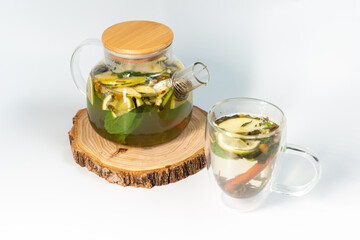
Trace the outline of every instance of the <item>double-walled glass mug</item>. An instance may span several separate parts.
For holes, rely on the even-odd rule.
[[[271,103],[261,100],[249,98],[234,98],[221,101],[213,106],[209,112],[207,119],[205,152],[207,161],[207,168],[211,183],[221,193],[222,201],[228,207],[241,211],[249,211],[255,209],[262,204],[270,192],[275,192],[295,196],[300,196],[309,192],[318,182],[320,175],[320,166],[318,158],[303,148],[286,143],[286,122],[285,117],[281,109]],[[289,154],[299,156],[311,163],[316,173],[309,182],[300,186],[288,186],[277,183],[278,170],[282,160],[286,160]]]

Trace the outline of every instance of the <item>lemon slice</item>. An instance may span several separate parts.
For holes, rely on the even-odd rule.
[[[119,100],[118,99],[116,106],[115,105],[116,110],[115,112],[117,116],[119,116],[131,110],[135,107],[135,105],[133,101],[130,97],[125,97],[127,98],[123,98]]]
[[[108,72],[104,72],[100,74],[94,75],[96,76],[94,77],[100,81],[109,81],[114,80],[119,78],[117,74],[115,74],[111,71],[106,71]]]
[[[156,92],[156,93],[164,95],[170,90],[169,82],[167,80],[163,80],[159,82],[154,85],[153,88]]]
[[[109,105],[113,105],[111,106],[115,105],[113,104],[114,100],[113,101],[112,95],[107,95],[104,99],[102,105],[102,110],[109,110]]]
[[[111,111],[114,118],[117,117],[121,116],[121,115],[130,111],[131,110],[135,107],[135,105],[133,101],[130,97],[127,97],[119,99],[115,99],[111,96],[113,95],[107,95],[103,101],[102,108],[103,110],[107,110]]]
[[[135,90],[140,93],[151,94],[156,94],[155,90],[152,87],[144,85],[139,85],[133,88],[135,89]]]
[[[118,76],[113,74],[107,77],[105,76],[99,78],[103,80],[99,80],[101,83],[105,85],[109,85],[115,87],[131,87],[145,82],[146,81],[145,77],[138,77],[122,78],[118,78]]]
[[[93,84],[91,76],[89,76],[87,83],[87,97],[90,103],[93,105],[94,101],[94,97]]]
[[[250,132],[264,128],[264,126],[262,126],[262,121],[258,120],[258,119],[242,117],[243,118],[232,118],[225,121],[219,124],[219,127],[229,132],[234,133],[245,133]]]
[[[217,142],[220,147],[227,151],[237,154],[243,154],[241,155],[248,154],[254,152],[257,148],[259,146],[260,142],[259,140],[244,140],[227,136],[223,134],[219,133],[217,137]]]
[[[113,90],[116,92],[124,94],[127,96],[132,96],[137,98],[141,98],[142,95],[134,89],[132,88],[123,87],[119,88],[114,88]]]

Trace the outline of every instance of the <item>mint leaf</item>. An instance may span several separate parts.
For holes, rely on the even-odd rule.
[[[107,132],[111,134],[115,134],[128,135],[136,129],[140,124],[142,120],[143,116],[143,112],[155,111],[158,107],[157,106],[143,105],[133,110],[120,116],[115,118],[114,119],[110,111],[105,111],[105,115],[104,126]]]
[[[157,74],[158,73],[145,73],[130,71],[126,71],[119,73],[115,73],[117,74],[119,78],[130,77],[145,76],[149,76]]]
[[[105,114],[104,126],[107,132],[111,134],[126,134],[131,132],[134,121],[137,117],[136,113],[131,111],[116,118],[113,118],[111,111],[106,111]]]
[[[212,150],[214,154],[222,158],[226,159],[230,159],[230,158],[220,147],[216,142],[215,142],[211,144],[211,150]]]

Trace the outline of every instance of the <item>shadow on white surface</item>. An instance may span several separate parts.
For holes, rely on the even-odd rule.
[[[331,195],[334,194],[342,195],[343,194],[342,190],[344,190],[349,187],[349,183],[354,182],[358,182],[359,178],[358,171],[360,167],[360,163],[354,157],[343,155],[329,151],[329,152],[321,155],[322,167],[322,175],[320,180],[318,184],[315,188],[312,194],[317,197],[326,198]]]

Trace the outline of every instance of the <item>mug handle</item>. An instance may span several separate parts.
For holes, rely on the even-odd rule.
[[[276,180],[275,182],[272,186],[271,191],[274,192],[288,195],[293,196],[301,196],[306,194],[311,191],[318,182],[320,178],[321,174],[321,169],[319,161],[319,159],[308,150],[302,147],[296,145],[290,144],[289,143],[286,147],[285,154],[290,154],[299,156],[306,160],[308,160],[312,165],[315,171],[315,175],[313,177],[308,183],[298,186],[290,186],[276,183]]]
[[[85,78],[84,77],[81,73],[79,60],[81,49],[86,46],[91,45],[102,46],[102,42],[100,40],[96,39],[88,39],[84,41],[83,41],[74,51],[71,58],[70,64],[70,68],[73,80],[77,87],[80,92],[84,95],[86,95],[86,87],[87,83]]]

